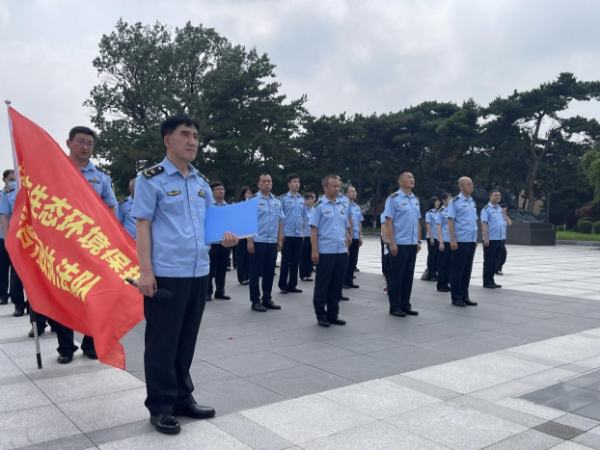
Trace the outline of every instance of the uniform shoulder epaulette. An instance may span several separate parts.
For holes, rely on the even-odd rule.
[[[15,190],[15,187],[11,187],[7,186],[3,189],[3,193],[5,194],[11,192]]]
[[[143,172],[143,175],[148,179],[153,177],[159,174],[164,172],[164,167],[162,166],[157,166]]]
[[[202,173],[198,172],[198,176],[199,174],[209,185],[210,183],[210,182],[208,178],[204,175]]]
[[[322,202],[322,200],[319,200],[315,203],[314,203],[313,207],[319,206]]]
[[[487,205],[482,208],[485,209],[486,209],[490,206],[488,205]]]
[[[109,170],[102,167],[96,167],[97,169],[98,170],[110,176],[110,174],[111,174]]]
[[[454,201],[458,201],[459,200],[459,196],[457,196],[452,199]]]
[[[398,195],[397,191],[396,193],[391,194],[391,196],[389,197],[394,198],[398,196]]]

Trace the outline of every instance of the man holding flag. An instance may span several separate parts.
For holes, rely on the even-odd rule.
[[[92,156],[96,139],[95,133],[87,127],[77,126],[70,130],[66,144],[69,149],[69,158],[101,198],[112,213],[116,215],[118,203],[112,188],[112,183],[109,172],[105,169],[98,168],[89,160]],[[57,349],[59,354],[57,361],[62,364],[66,364],[72,361],[74,352],[79,348],[74,343],[74,334],[72,329],[56,322],[56,331],[59,345]],[[92,359],[98,359],[92,336],[84,336],[81,345],[82,353]]]
[[[209,246],[205,241],[205,223],[207,210],[212,205],[212,193],[207,179],[191,165],[198,153],[200,127],[198,121],[188,116],[168,117],[161,126],[161,134],[168,153],[162,162],[139,175],[136,182],[132,216],[137,219],[137,250],[140,268],[138,291],[144,295],[144,311],[146,319],[145,341],[146,345],[144,358],[147,392],[145,404],[151,415],[150,421],[157,431],[167,434],[178,434],[181,428],[176,416],[184,416],[200,419],[209,418],[215,415],[214,408],[198,405],[192,395],[194,388],[189,371],[195,351],[197,337],[205,305],[209,270]],[[223,235],[222,244],[225,248],[237,245],[238,238],[228,232]],[[172,298],[167,301],[159,293],[170,291]]]

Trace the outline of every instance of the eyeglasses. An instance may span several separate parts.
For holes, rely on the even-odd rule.
[[[75,141],[77,144],[83,147],[88,146],[93,148],[94,146],[94,141],[86,141],[82,139],[77,139],[79,140]]]

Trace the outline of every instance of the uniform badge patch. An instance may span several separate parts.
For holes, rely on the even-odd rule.
[[[258,206],[263,206],[266,204],[263,202],[259,203],[258,202]]]
[[[206,195],[203,188],[200,188],[198,192],[198,195],[202,198],[206,198]]]
[[[99,180],[95,178],[94,178],[87,180],[91,183],[99,184]]]
[[[405,206],[409,203],[404,202],[406,203],[401,203],[402,206]]]
[[[333,211],[328,210],[323,212],[325,213],[323,214],[329,214]]]
[[[173,191],[167,192],[167,195],[170,196],[175,196],[180,194],[182,192],[178,190],[177,191]]]
[[[344,212],[346,211],[342,210],[339,212],[343,215],[346,213]]]

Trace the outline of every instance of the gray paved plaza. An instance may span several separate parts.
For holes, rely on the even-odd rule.
[[[360,288],[345,291],[351,301],[342,302],[340,316],[349,322],[345,327],[318,328],[312,308],[312,283],[301,282],[302,294],[273,295],[282,311],[251,312],[247,287],[237,284],[234,272],[229,272],[227,289],[233,300],[208,302],[192,369],[198,403],[214,406],[218,416],[208,421],[182,420],[183,430],[179,436],[163,436],[153,431],[144,405],[143,322],[124,338],[128,373],[108,367],[76,353],[73,362],[63,367],[56,362],[56,336],[46,332],[41,339],[44,369],[37,370],[27,319],[11,317],[12,305],[0,307],[0,449],[26,448],[31,449],[371,449],[600,449],[600,391],[594,370],[600,368],[600,288],[597,281],[600,251],[585,247],[510,247],[504,276],[495,280],[505,287],[492,291],[481,288],[481,252],[478,248],[470,298],[480,303],[477,307],[457,308],[450,305],[449,295],[436,292],[434,283],[415,280],[412,304],[420,313],[419,317],[390,317],[380,269],[378,240],[367,239],[362,249],[356,281]],[[417,279],[424,268],[426,254],[418,255]]]

